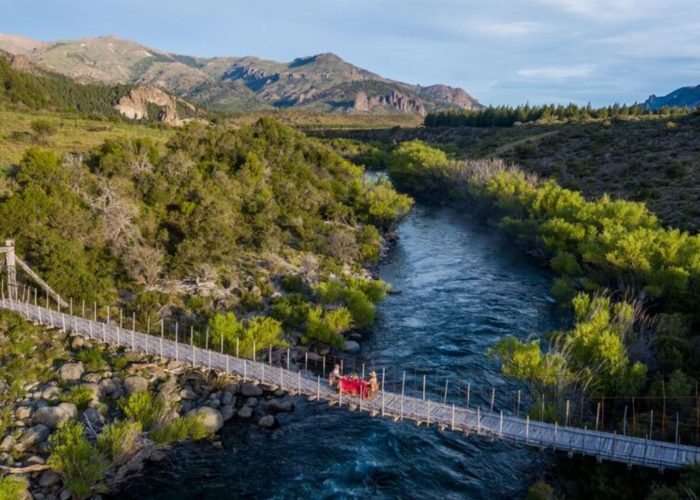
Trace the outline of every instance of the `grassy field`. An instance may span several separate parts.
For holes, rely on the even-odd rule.
[[[172,134],[172,130],[158,126],[129,124],[128,123],[93,120],[65,114],[39,112],[19,111],[0,108],[0,172],[4,172],[20,160],[24,150],[32,146],[40,146],[64,153],[73,152],[85,152],[103,142],[109,137],[148,138],[164,144]],[[38,120],[46,120],[55,126],[56,132],[41,143],[34,138],[31,127],[31,123]]]
[[[388,147],[401,141],[419,139],[443,149],[458,158],[500,157],[544,177],[556,178],[563,186],[582,191],[588,197],[596,197],[606,193],[612,196],[646,202],[666,225],[696,231],[700,230],[700,116],[692,115],[671,120],[665,119],[649,119],[629,121],[542,125],[530,125],[508,128],[387,128],[380,130],[328,130],[317,133],[328,138],[343,137]]]

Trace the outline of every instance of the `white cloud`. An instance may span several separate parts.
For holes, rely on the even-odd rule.
[[[565,80],[577,78],[587,78],[594,74],[596,66],[588,64],[578,64],[580,65],[562,66],[551,66],[521,69],[517,71],[518,76],[529,79],[538,80]]]
[[[480,24],[474,27],[474,29],[483,35],[489,36],[506,37],[518,37],[525,36],[537,33],[543,30],[544,26],[540,23],[527,21],[513,21],[515,22],[491,23]]]

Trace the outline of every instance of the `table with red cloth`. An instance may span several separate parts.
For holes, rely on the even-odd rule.
[[[369,383],[361,379],[354,379],[350,377],[344,376],[339,378],[339,388],[342,393],[347,393],[365,398],[369,397]]]

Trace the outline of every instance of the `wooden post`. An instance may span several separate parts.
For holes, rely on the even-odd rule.
[[[95,301],[94,303],[94,308],[93,321],[97,322],[97,306]]]
[[[240,340],[237,336],[236,338],[236,357],[239,358],[239,346]]]
[[[175,327],[175,346],[176,362],[179,362],[179,326],[178,322],[176,322]]]
[[[431,405],[431,400],[429,399],[428,398],[427,405],[427,426],[430,426]]]
[[[401,400],[400,413],[400,419],[403,419],[404,413],[404,406],[405,388],[405,384],[406,372],[404,369],[402,376]]]
[[[103,343],[106,343],[106,327],[105,323],[102,323],[102,331]]]
[[[492,387],[491,397],[490,406],[490,412],[493,412],[495,400],[495,388]]]
[[[161,335],[160,340],[160,354],[161,360],[164,360],[163,351],[164,331],[164,321],[165,320],[161,319],[160,324]]]
[[[595,428],[597,432],[599,425],[599,421],[601,405],[599,401],[597,404],[596,415]]]
[[[224,335],[221,335],[220,349],[220,353],[223,354],[224,350]]]
[[[69,313],[72,317],[73,315],[73,299],[72,297],[70,298]]]
[[[244,383],[247,379],[247,359],[244,358]]]
[[[147,335],[144,340],[145,340],[145,352],[147,356],[149,354],[148,347],[148,343],[150,336],[151,324],[151,320],[150,313],[147,317]],[[155,353],[155,348],[154,351]]]
[[[290,350],[291,349],[287,348],[287,359],[286,357],[287,365],[287,370],[291,369],[290,368]]]
[[[307,371],[308,371],[308,352],[309,351],[305,352],[305,361],[304,370]],[[341,373],[342,375],[342,371],[341,369]]]
[[[652,439],[653,433],[653,408],[650,412],[650,422],[649,435],[649,439]]]
[[[257,364],[256,363],[256,342],[254,338],[253,343],[253,365]]]
[[[477,409],[477,434],[480,434],[480,421],[481,417],[480,406],[478,406]]]
[[[518,390],[517,393],[517,405],[516,416],[520,417],[519,416],[521,401],[521,390]]]
[[[11,300],[17,300],[17,285],[16,262],[14,240],[9,239],[5,241],[5,257],[8,282],[8,298]]]
[[[194,368],[195,364],[195,349],[193,341],[194,335],[193,330],[193,326],[191,326],[190,338],[192,353],[192,365]]]
[[[110,324],[111,314],[111,306],[108,305],[107,308],[107,322],[108,326]],[[48,299],[48,295],[47,293],[47,297]]]
[[[503,410],[501,410],[500,413],[499,432],[499,436],[502,437],[503,431]]]
[[[470,391],[471,385],[469,382],[467,385],[467,395],[466,404],[466,408],[469,409],[470,403]]]
[[[297,371],[297,395],[300,395],[301,393],[301,371]]]
[[[679,444],[679,415],[677,411],[676,415],[676,419],[675,436],[675,443],[678,444]]]
[[[426,398],[426,376],[424,373],[423,377],[422,394],[422,399],[425,400]]]
[[[317,376],[317,395],[316,400],[319,401],[320,401],[320,376]],[[339,403],[340,405],[340,401],[339,399]],[[339,393],[342,394],[342,393],[343,392]]]
[[[322,376],[326,377],[325,376],[326,370],[326,358],[324,355],[322,358]]]
[[[447,403],[448,385],[449,379],[446,379],[445,383],[445,387],[443,403],[445,404]]]
[[[119,311],[120,316],[119,323],[119,327],[122,328],[123,324],[123,311],[121,307]]]
[[[453,402],[452,406],[451,423],[451,430],[454,431],[455,429],[455,405]]]
[[[623,419],[623,435],[626,436],[627,434],[627,413],[628,407],[626,404],[624,408]]]
[[[566,413],[565,422],[565,426],[568,426],[569,424],[569,401],[567,398],[566,403]]]
[[[529,413],[526,417],[526,443],[529,443],[529,430],[530,420]]]
[[[271,367],[272,365],[272,346],[270,343],[269,348],[269,361]]]
[[[382,367],[382,380],[381,384],[382,398],[382,409],[381,407],[382,416],[385,416],[385,392],[384,388],[385,384],[385,373],[386,369]]]

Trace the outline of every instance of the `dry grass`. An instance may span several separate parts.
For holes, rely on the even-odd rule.
[[[40,112],[19,111],[0,108],[0,172],[6,171],[11,165],[15,165],[20,160],[23,153],[28,147],[35,146],[45,147],[62,153],[73,152],[85,152],[102,143],[105,139],[117,137],[138,138],[149,138],[164,144],[172,134],[171,129],[154,126],[123,123],[115,123],[107,121],[92,120],[63,114]],[[56,127],[56,133],[43,143],[36,142],[31,136],[32,132],[30,126],[32,122],[39,119],[48,121]]]

